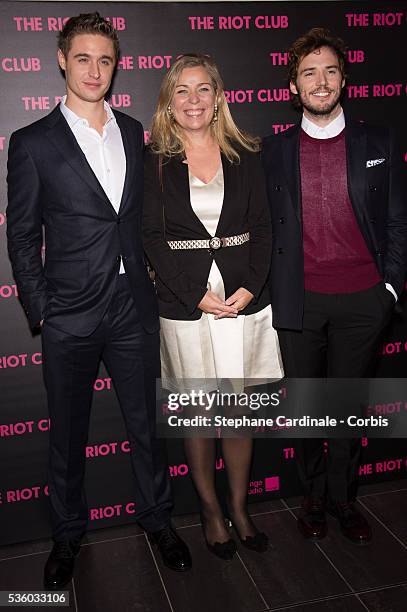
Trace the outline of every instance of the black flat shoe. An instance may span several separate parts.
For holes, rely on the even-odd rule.
[[[228,520],[231,527],[232,525],[237,534],[242,545],[248,549],[252,551],[259,552],[266,552],[268,548],[269,539],[267,535],[263,532],[258,531],[249,516],[250,521],[256,533],[252,536],[247,536],[241,539],[240,534],[229,513]]]
[[[206,545],[209,551],[211,552],[219,558],[223,560],[231,560],[237,552],[236,542],[231,538],[225,542],[215,542],[214,544],[210,544],[205,538]]]
[[[243,539],[239,538],[242,545],[243,545],[248,549],[252,551],[259,552],[259,553],[266,552],[268,548],[269,539],[267,535],[263,532],[257,531],[254,536],[247,536]]]
[[[219,558],[223,560],[231,560],[237,552],[237,547],[235,541],[231,538],[224,542],[216,542],[213,544],[209,543],[206,537],[204,528],[205,520],[202,514],[200,515],[204,539],[207,547],[209,551]]]
[[[149,534],[150,538],[156,545],[163,561],[164,565],[170,569],[181,572],[189,570],[192,566],[192,561],[188,547],[180,537],[172,526],[169,525],[162,529]]]

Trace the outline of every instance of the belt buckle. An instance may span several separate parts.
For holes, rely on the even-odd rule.
[[[220,249],[223,245],[223,239],[219,237],[215,236],[209,240],[209,244],[210,250],[215,251]]]

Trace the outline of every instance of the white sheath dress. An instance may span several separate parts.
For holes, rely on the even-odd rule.
[[[241,393],[245,387],[262,384],[271,379],[279,379],[283,377],[283,369],[277,334],[272,325],[272,311],[270,305],[253,314],[215,320],[214,315],[203,313],[199,320],[188,321],[172,320],[160,317],[161,329],[161,354],[162,384],[165,389],[178,392],[196,389],[196,383],[191,379],[200,379],[200,388],[207,392],[217,389],[225,379],[231,382],[234,392]],[[189,172],[190,197],[192,208],[211,236],[215,236],[223,202],[224,186],[222,165],[210,182],[206,184]],[[213,260],[208,279],[208,287],[222,299],[226,299],[223,280],[217,264]]]

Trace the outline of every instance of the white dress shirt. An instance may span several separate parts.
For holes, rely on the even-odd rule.
[[[321,139],[333,138],[340,134],[345,127],[345,117],[342,107],[340,114],[328,124],[322,127],[317,125],[303,114],[301,124],[302,129],[312,138]],[[394,289],[390,283],[385,283],[386,288],[392,293],[397,302],[398,297]]]
[[[104,126],[102,135],[89,125],[87,120],[78,116],[66,106],[66,95],[61,100],[60,109],[95,175],[115,210],[118,214],[124,186],[126,170],[126,158],[121,133],[115,117],[108,103],[104,101],[104,107],[107,116],[107,120]],[[125,272],[122,260],[119,271],[120,275]]]

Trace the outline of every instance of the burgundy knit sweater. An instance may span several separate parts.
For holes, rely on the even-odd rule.
[[[302,204],[305,290],[323,293],[349,293],[367,289],[380,282],[380,276],[357,223],[348,194],[345,140],[344,130],[338,136],[327,139],[318,139],[310,137],[302,129],[300,140],[300,159]]]

